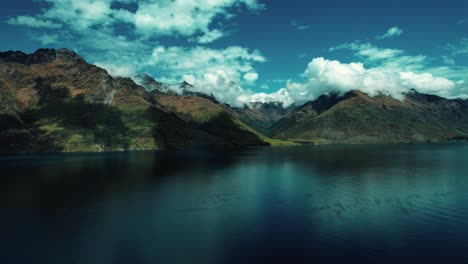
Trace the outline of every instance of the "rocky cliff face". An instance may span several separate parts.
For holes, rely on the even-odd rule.
[[[32,54],[25,54],[21,52],[8,52],[0,53],[0,75],[3,82],[9,84],[10,89],[14,91],[18,100],[22,107],[32,107],[36,105],[38,101],[37,92],[34,88],[38,81],[50,83],[53,88],[65,88],[69,90],[72,96],[82,94],[86,102],[95,103],[110,103],[115,89],[113,79],[105,70],[85,62],[85,60],[72,51],[65,49],[58,50],[48,49],[41,49]]]

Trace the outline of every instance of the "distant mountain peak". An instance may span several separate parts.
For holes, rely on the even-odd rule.
[[[156,81],[154,78],[149,75],[145,73],[141,74],[139,74],[134,77],[138,79],[141,81],[149,83],[158,83],[158,84],[161,82]]]
[[[0,60],[7,62],[14,63],[24,64],[29,65],[35,64],[50,63],[55,61],[59,59],[63,61],[72,62],[85,63],[85,60],[83,58],[73,51],[68,49],[50,49],[39,49],[33,53],[29,54],[25,53],[21,51],[12,51],[0,52]]]
[[[201,97],[209,100],[216,103],[219,103],[215,98],[213,94],[210,95],[195,91],[195,87],[191,84],[185,81],[179,84],[171,85],[163,83],[157,81],[152,77],[147,74],[140,74],[132,78],[136,83],[142,86],[147,90],[153,93],[163,93],[169,95],[175,95],[194,96]]]
[[[141,74],[137,75],[132,78],[135,82],[143,87],[148,91],[152,92],[153,91],[157,91],[164,92],[168,89],[166,85],[162,83],[155,80],[154,78],[147,74]]]
[[[79,55],[75,52],[69,49],[64,48],[62,49],[55,50],[57,56],[63,59],[63,60],[79,62],[85,62],[85,60]]]
[[[185,81],[183,81],[180,85],[181,88],[184,89],[193,89],[194,87],[193,85]]]

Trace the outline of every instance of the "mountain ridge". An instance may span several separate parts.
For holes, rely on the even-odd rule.
[[[0,151],[5,152],[56,152],[132,150],[197,147],[235,147],[267,144],[263,139],[237,123],[230,114],[221,121],[232,129],[226,131],[216,130],[218,120],[214,120],[207,126],[187,122],[174,112],[165,111],[155,96],[129,78],[112,77],[103,69],[88,63],[74,52],[66,49],[55,50],[51,49],[42,49],[30,54],[9,51],[0,53],[0,102],[4,103],[0,108]],[[236,136],[231,135],[233,130],[237,132]]]
[[[381,96],[371,97],[359,91],[351,91],[340,97],[336,94],[320,96],[315,102],[309,102],[298,108],[274,125],[269,131],[269,135],[284,139],[312,141],[319,143],[401,143],[451,140],[455,138],[465,138],[468,134],[468,114],[467,101],[459,99],[452,100],[432,95],[421,94],[414,91],[407,94],[404,100],[400,101],[389,96]]]
[[[212,95],[201,94],[188,82],[171,86],[160,82],[148,75],[141,75],[134,78],[113,77],[105,70],[89,63],[73,51],[66,49],[40,49],[30,54],[18,51],[0,52],[0,152],[63,152],[86,151],[143,150],[168,148],[235,147],[270,145],[289,145],[295,142],[316,144],[331,143],[398,143],[464,140],[468,138],[468,100],[450,99],[411,91],[401,100],[381,95],[371,97],[359,91],[352,91],[341,95],[333,93],[325,94],[316,99],[297,106],[284,107],[281,103],[251,103],[238,108],[220,102]]]

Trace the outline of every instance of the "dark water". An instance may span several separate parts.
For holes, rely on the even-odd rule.
[[[421,145],[336,146],[263,148],[223,151],[176,151],[1,157],[0,162],[0,263],[197,263],[468,263],[468,144],[428,144]]]

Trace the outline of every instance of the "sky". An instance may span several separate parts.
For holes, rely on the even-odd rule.
[[[220,101],[236,106],[255,101],[266,102],[281,102],[286,106],[313,100],[324,93],[360,90],[374,96],[380,94],[389,95],[401,100],[411,89],[448,98],[468,98],[468,1],[453,0],[439,1],[379,1],[363,0],[349,1],[341,0],[313,1],[291,0],[43,0],[6,0],[0,10],[0,50],[20,50],[30,53],[39,48],[67,48],[73,50],[90,62],[108,70],[114,76],[132,77],[144,73],[162,82],[173,84],[186,81],[194,85],[194,90],[213,95]]]

